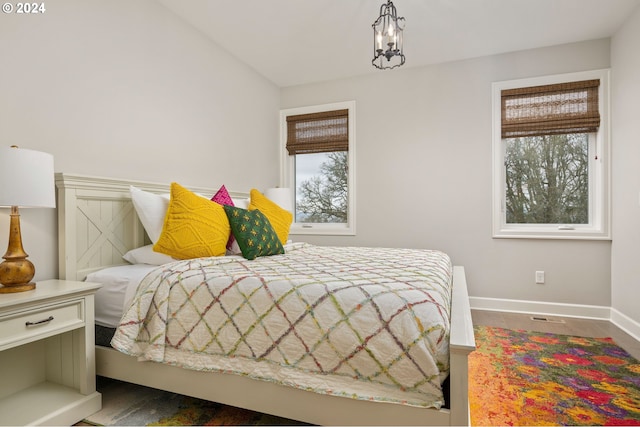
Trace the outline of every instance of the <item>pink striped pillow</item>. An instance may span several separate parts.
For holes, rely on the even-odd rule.
[[[232,199],[229,194],[225,186],[223,184],[216,193],[210,200],[224,206],[235,206]],[[236,249],[239,249],[238,244],[234,245],[235,239],[232,232],[227,242],[226,247],[227,250],[235,254]]]
[[[222,205],[233,206],[234,206],[234,204],[225,186],[223,184],[218,191],[216,193],[211,199],[213,201]]]

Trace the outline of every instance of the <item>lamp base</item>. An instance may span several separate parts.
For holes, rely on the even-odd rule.
[[[0,284],[5,285],[0,288],[0,293],[11,293],[27,291],[35,289],[36,284],[31,281],[35,274],[35,266],[27,259],[28,255],[24,251],[22,244],[18,207],[12,205],[10,217],[10,226],[9,243],[7,251],[3,257],[5,260],[0,265]]]
[[[0,287],[0,294],[10,293],[14,293],[32,290],[36,288],[36,283],[32,282],[28,283],[15,285],[5,285]]]
[[[10,293],[21,292],[35,289],[36,285],[35,283],[31,281],[35,273],[35,269],[32,263],[27,259],[21,258],[15,259],[11,258],[0,263],[0,282],[3,286],[0,289],[0,293]]]

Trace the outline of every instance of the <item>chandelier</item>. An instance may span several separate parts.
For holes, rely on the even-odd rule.
[[[398,17],[396,9],[392,2],[388,0],[386,4],[382,4],[380,8],[380,15],[372,25],[374,33],[374,57],[372,61],[372,65],[379,69],[391,69],[403,65],[405,61],[405,57],[403,53],[403,41],[404,17]]]

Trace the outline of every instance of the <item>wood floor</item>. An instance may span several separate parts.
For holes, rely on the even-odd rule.
[[[479,310],[472,310],[473,324],[498,327],[510,329],[520,329],[577,336],[592,337],[610,337],[636,359],[640,360],[640,341],[636,340],[609,321],[553,316],[542,316],[527,314],[499,312]],[[533,320],[532,318],[545,318],[549,321]]]

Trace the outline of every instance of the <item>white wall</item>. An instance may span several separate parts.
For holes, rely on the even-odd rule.
[[[492,160],[491,125],[491,82],[496,81],[610,67],[610,43],[607,39],[441,64],[417,69],[405,68],[352,79],[282,89],[282,108],[287,108],[356,99],[357,121],[357,235],[348,237],[317,237],[295,238],[318,243],[430,248],[441,249],[451,254],[454,264],[465,265],[471,296],[609,306],[611,302],[610,277],[611,242],[605,241],[579,241],[491,239]],[[536,285],[533,278],[536,270],[546,271],[546,285]],[[411,62],[411,53],[407,52],[407,63]]]
[[[640,244],[640,107],[638,103],[640,99],[640,52],[637,45],[640,40],[640,8],[638,8],[612,40],[612,77],[613,143],[613,226],[612,267],[612,307],[619,312],[640,324]]]
[[[278,109],[355,99],[357,103],[357,214],[357,237],[306,238],[317,243],[437,248],[450,252],[455,263],[466,266],[472,296],[602,305],[611,305],[611,243],[599,241],[500,240],[491,238],[491,81],[609,67],[609,39],[456,62],[415,69],[405,68],[352,79],[280,90],[152,0],[107,1],[57,0],[42,16],[2,15],[0,31],[0,142],[53,153],[57,171],[199,185],[225,185],[240,190],[278,183]],[[57,277],[57,244],[55,211],[34,209],[21,212],[25,248],[38,269],[36,280]],[[634,284],[628,254],[613,259],[627,270],[614,270],[616,305],[629,316],[633,314],[625,294]],[[616,39],[621,63],[635,60],[635,68],[626,71],[629,83],[639,60],[631,45],[638,32],[622,31]],[[7,242],[8,216],[6,209],[0,210],[0,246]],[[546,285],[534,285],[534,270],[546,270]],[[625,174],[630,173],[633,158],[628,154]],[[628,235],[629,245],[637,252],[637,240]],[[631,189],[636,201],[639,185]]]
[[[279,89],[154,1],[150,0],[90,0],[57,0],[46,4],[47,11],[41,15],[1,14],[0,19],[0,143],[49,152],[54,155],[56,171],[164,182],[176,181],[187,185],[210,186],[225,184],[229,189],[247,191],[253,186],[271,186],[277,184]],[[36,268],[36,280],[57,277],[57,235],[55,210],[23,209],[21,217],[24,246]],[[0,250],[4,250],[8,232],[8,209],[0,209]]]

